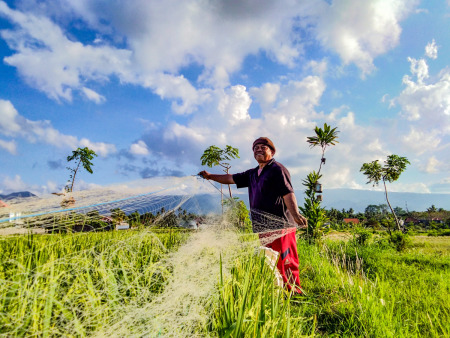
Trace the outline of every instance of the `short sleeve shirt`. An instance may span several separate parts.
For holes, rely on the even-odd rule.
[[[280,163],[273,159],[264,166],[259,176],[258,173],[258,167],[233,175],[233,179],[238,188],[248,187],[250,205],[253,227],[254,232],[259,232],[268,229],[279,229],[290,226],[287,223],[295,224],[292,216],[288,210],[284,202],[283,196],[294,192],[292,187],[290,175],[287,169]]]

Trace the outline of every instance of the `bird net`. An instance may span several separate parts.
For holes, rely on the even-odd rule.
[[[210,183],[195,177],[164,177],[69,193],[18,199],[7,201],[8,206],[0,209],[0,292],[3,296],[0,308],[0,336],[41,336],[182,337],[205,336],[220,269],[226,274],[235,258],[245,252],[262,250],[275,274],[275,282],[282,287],[281,277],[276,274],[277,252],[263,247],[279,237],[296,230],[294,226],[275,216],[253,210],[251,216],[254,222],[253,232],[241,222],[246,215],[239,212],[239,203],[232,199],[221,215],[220,196]],[[174,235],[173,228],[188,228],[189,233]],[[216,206],[216,212],[211,213],[211,206]]]
[[[182,223],[183,219],[188,219],[187,214],[200,214],[204,212],[203,208],[199,205],[196,195],[202,188],[197,179],[190,177],[179,178],[173,177],[163,177],[98,188],[67,193],[61,193],[38,197],[17,198],[9,201],[6,207],[0,208],[0,234],[7,234],[22,233],[27,231],[40,232],[64,232],[101,231],[131,227],[135,224],[175,226]],[[211,190],[202,190],[206,193],[211,193]]]

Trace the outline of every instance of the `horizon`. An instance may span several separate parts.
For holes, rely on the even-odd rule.
[[[365,208],[370,205],[387,205],[384,195],[384,191],[376,190],[336,188],[337,189],[329,189],[323,193],[324,199],[322,203],[324,208],[328,210],[332,208],[339,210],[345,209],[346,210],[353,209],[356,213],[360,212],[364,213]],[[450,195],[446,194],[417,193],[399,192],[389,192],[389,197],[393,208],[398,207],[406,211],[413,212],[426,212],[428,208],[434,205],[437,209],[441,208],[447,211],[450,204]],[[208,195],[210,197],[202,201],[205,204],[199,208],[209,211],[213,210],[216,212],[220,212],[220,194],[213,191],[209,192],[203,191],[191,196],[196,197]],[[249,209],[248,195],[244,189],[239,191],[235,189],[232,196],[241,198]],[[304,194],[296,194],[298,204],[302,206]],[[11,199],[5,199],[9,194],[0,194],[0,200],[8,201]],[[10,194],[18,194],[29,193],[29,191],[18,191]],[[45,195],[34,195],[39,198],[45,198]],[[446,197],[442,203],[442,197]]]
[[[305,137],[314,135],[314,127],[326,123],[339,129],[339,144],[326,149],[321,182],[327,189],[356,189],[372,191],[360,169],[364,162],[383,161],[391,154],[407,157],[411,163],[397,181],[388,186],[388,192],[450,194],[450,1],[430,2],[417,0],[393,1],[329,0],[261,2],[250,1],[205,3],[198,0],[154,2],[139,0],[117,2],[65,0],[43,1],[0,1],[0,166],[0,194],[23,190],[43,195],[62,191],[69,177],[66,158],[78,147],[88,147],[96,152],[92,176],[83,170],[78,173],[75,189],[87,189],[154,177],[193,175],[204,169],[218,174],[222,169],[201,167],[200,156],[207,147],[230,145],[239,149],[241,159],[231,160],[232,172],[240,172],[256,166],[251,149],[253,140],[263,135],[271,138],[277,149],[275,158],[289,169],[297,195],[303,190],[301,182],[310,171],[319,169],[320,149],[309,147]]]

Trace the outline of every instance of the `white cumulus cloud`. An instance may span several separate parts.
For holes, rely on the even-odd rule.
[[[17,153],[17,146],[15,141],[9,141],[1,140],[0,138],[0,148],[2,148],[9,152],[10,153],[14,155]]]
[[[440,138],[436,135],[436,131],[432,130],[428,131],[421,131],[411,127],[409,134],[405,135],[402,140],[405,146],[413,151],[417,154],[420,155],[428,151],[435,150],[438,146],[440,142]]]
[[[147,146],[144,141],[140,140],[138,142],[131,145],[130,148],[129,152],[135,155],[147,155],[149,154],[149,150]]]
[[[75,136],[63,134],[54,128],[48,120],[34,121],[27,119],[18,113],[10,101],[0,99],[0,134],[6,136],[15,138],[19,137],[25,139],[29,142],[34,143],[39,142],[48,144],[60,148],[76,149],[78,146],[83,147],[88,147],[99,153],[103,157],[116,151],[116,147],[112,144],[100,142],[93,142],[84,138],[80,140]],[[14,154],[16,151],[16,147],[14,141],[9,141],[1,147]]]
[[[427,45],[425,48],[425,54],[428,58],[433,59],[437,59],[438,50],[438,46],[436,44],[434,38],[431,43],[427,44]]]
[[[340,56],[344,64],[355,63],[365,75],[374,69],[373,59],[396,46],[401,32],[400,23],[417,5],[417,0],[381,0],[354,1],[335,0],[331,5],[321,0],[303,0],[295,2],[288,0],[256,2],[252,0],[206,2],[199,0],[176,1],[168,0],[163,2],[139,0],[107,2],[103,0],[59,0],[38,4],[27,2],[12,9],[0,0],[0,14],[8,19],[15,26],[2,31],[1,35],[14,53],[3,60],[8,64],[14,66],[28,83],[56,100],[73,100],[74,93],[78,92],[95,103],[102,103],[107,98],[87,87],[86,83],[117,77],[123,83],[131,83],[148,88],[161,97],[172,101],[173,112],[180,114],[192,113],[211,96],[210,89],[230,87],[230,76],[239,70],[247,56],[263,52],[273,60],[291,68],[302,59],[305,47],[299,27],[307,30],[328,49]],[[91,42],[78,42],[75,35],[69,35],[71,19],[96,31],[96,38]],[[201,73],[196,82],[188,80],[179,72],[190,65],[200,65]],[[326,61],[314,62],[309,64],[319,75],[326,71]]]
[[[402,113],[408,120],[415,121],[420,121],[422,127],[429,129],[433,128],[440,129],[445,133],[450,133],[450,69],[444,69],[436,76],[431,80],[429,79],[428,68],[424,59],[418,61],[409,57],[411,64],[411,72],[416,78],[406,75],[403,80],[405,87],[401,94],[394,100],[401,105]]]
[[[105,97],[90,89],[85,87],[83,87],[82,90],[86,97],[88,99],[98,104],[103,103],[106,99]]]
[[[221,114],[229,120],[231,124],[235,124],[250,118],[248,111],[252,101],[245,87],[241,85],[236,85],[227,90],[225,95],[221,99],[219,103],[218,109]]]
[[[335,0],[328,6],[318,7],[318,23],[315,29],[318,39],[327,47],[337,52],[345,64],[354,63],[361,69],[363,75],[372,72],[374,68],[373,59],[377,56],[384,53],[393,48],[398,44],[401,32],[400,21],[406,18],[419,3],[415,0],[379,0],[357,1]]]

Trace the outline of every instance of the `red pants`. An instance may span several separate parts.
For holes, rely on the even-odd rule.
[[[263,245],[280,253],[279,256],[277,266],[278,269],[283,278],[284,284],[290,292],[294,287],[294,293],[302,294],[299,275],[299,267],[296,238],[296,228],[291,228],[289,229],[284,229],[266,233],[259,233],[259,238],[263,240],[273,236],[277,239]]]

